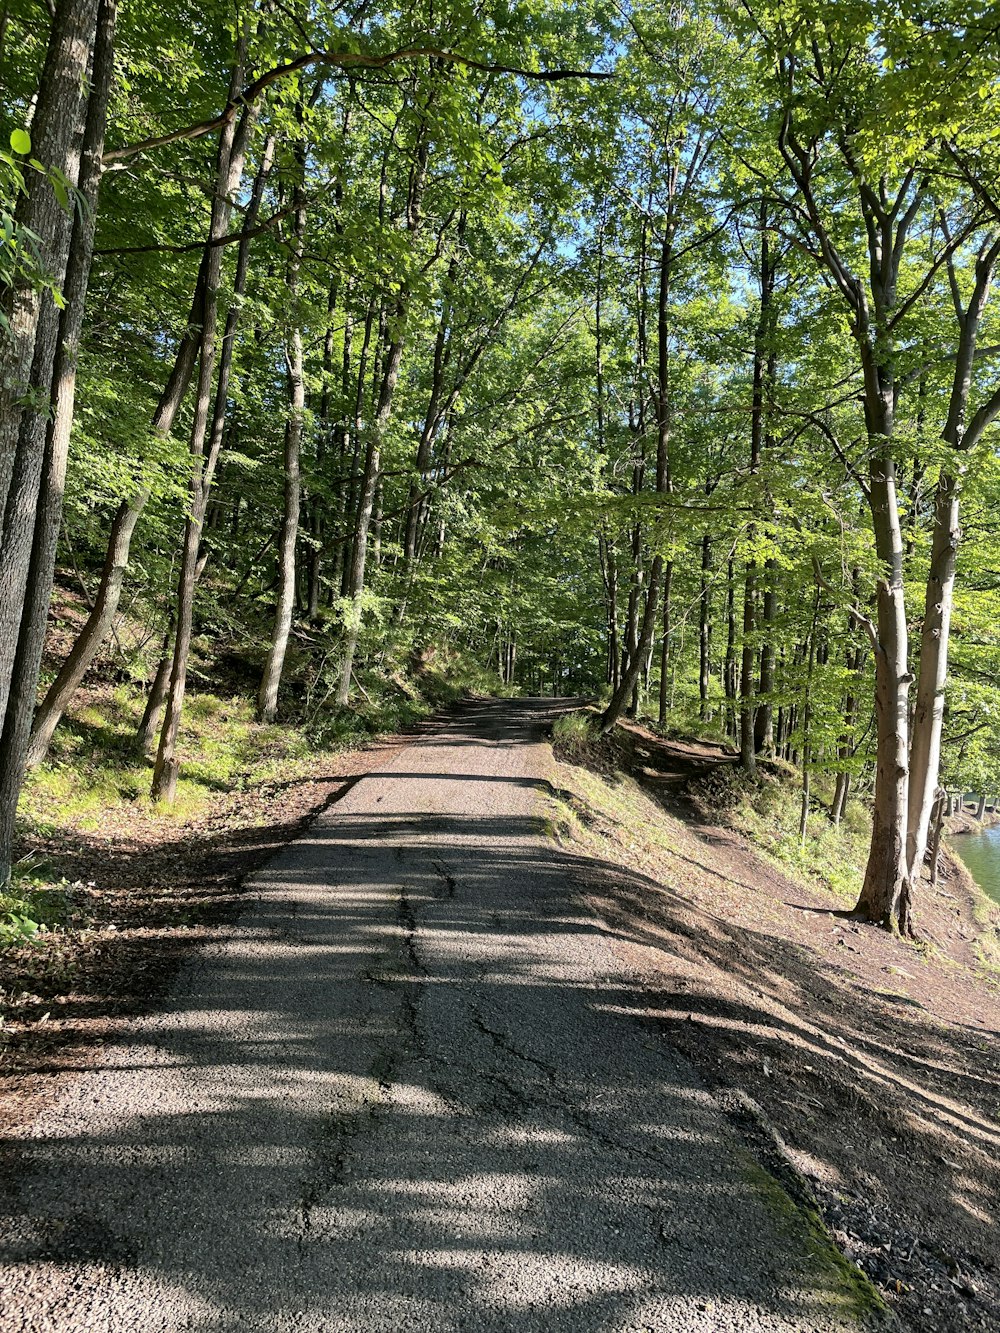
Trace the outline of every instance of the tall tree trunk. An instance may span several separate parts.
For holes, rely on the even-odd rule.
[[[761,640],[759,687],[759,697],[755,716],[754,733],[754,748],[757,753],[773,754],[775,750],[773,697],[775,674],[774,628],[777,614],[776,563],[773,559],[768,559],[764,566],[765,583],[761,600],[760,632]]]
[[[367,548],[381,468],[381,453],[382,439],[390,418],[404,345],[403,331],[401,327],[388,351],[376,415],[367,443],[364,467],[361,479],[361,492],[347,594],[351,602],[347,615],[344,653],[336,699],[339,706],[346,706],[349,700],[351,679],[362,624],[362,597],[365,586]],[[405,316],[401,307],[397,312],[400,322]]]
[[[258,696],[258,716],[262,721],[271,722],[276,718],[280,682],[293,618],[296,578],[295,560],[301,499],[301,449],[305,407],[305,394],[302,333],[297,321],[291,331],[286,356],[290,408],[284,434],[284,504],[278,556],[278,591],[274,627]],[[288,283],[293,302],[297,290],[305,233],[306,216],[302,186],[298,185],[292,253],[289,266]],[[305,161],[303,154],[299,169],[304,173]]]
[[[136,747],[146,758],[153,758],[155,754],[155,741],[161,726],[163,711],[166,702],[170,680],[173,652],[173,635],[174,629],[172,621],[164,638],[163,650],[149,689],[143,714],[136,735]]]
[[[800,843],[804,846],[806,841],[810,801],[812,750],[811,739],[812,703],[812,688],[814,668],[817,656],[816,645],[817,626],[819,618],[820,602],[820,594],[818,589],[815,596],[811,627],[809,632],[808,663],[803,699],[802,781],[799,832]]]
[[[190,440],[189,511],[185,523],[176,607],[176,624],[170,682],[151,785],[151,799],[169,804],[174,801],[179,765],[175,752],[181,722],[192,633],[194,599],[200,542],[214,459],[206,467],[204,453],[212,406],[217,342],[218,304],[223,245],[210,246],[205,267],[203,320],[200,332],[199,370]],[[246,108],[240,122],[231,121],[221,130],[216,159],[216,190],[213,197],[209,236],[218,241],[226,235],[234,196],[241,180],[248,132],[254,116],[253,108]],[[240,37],[230,84],[230,100],[234,99],[242,85],[247,39]]]
[[[13,291],[6,312],[10,324],[0,390],[0,480],[4,497],[0,569],[0,885],[9,879],[16,807],[24,774],[53,577],[75,391],[76,367],[91,261],[108,100],[113,73],[113,51],[116,10],[114,0],[56,7],[33,126],[33,152],[48,166],[57,166],[80,191],[80,205],[71,215],[61,208],[47,180],[35,179],[16,209],[16,221],[37,234],[48,270],[63,287],[63,311],[58,313],[51,298],[22,289]],[[44,390],[50,410],[43,411],[21,398],[27,368],[30,389]],[[83,100],[89,66],[89,96]]]
[[[951,801],[947,794],[942,788],[938,788],[932,812],[929,854],[930,872],[930,882],[932,887],[936,885],[938,877],[941,845],[945,818],[951,811]]]
[[[273,722],[277,713],[278,694],[293,617],[295,586],[295,557],[301,498],[301,444],[305,405],[302,334],[298,327],[292,331],[287,355],[290,411],[284,434],[284,505],[278,556],[278,594],[273,634],[258,696],[258,714],[261,721]]]
[[[315,435],[315,469],[321,476],[327,464],[328,445],[332,441],[331,394],[335,340],[334,325],[339,293],[339,273],[335,273],[328,291],[326,328],[324,332],[319,405]],[[318,620],[322,583],[322,567],[325,503],[320,496],[310,494],[307,498],[307,525],[312,540],[308,553],[306,612],[308,621],[312,624]]]
[[[727,586],[726,607],[727,633],[723,671],[724,687],[727,702],[726,715],[726,733],[738,740],[738,710],[737,706],[738,686],[738,677],[736,655],[737,624],[735,598],[734,562],[731,556],[727,564]]]
[[[754,693],[755,653],[754,636],[757,599],[756,592],[756,567],[752,561],[748,561],[744,584],[742,640],[740,670],[740,690],[739,733],[740,765],[747,774],[752,775],[756,772],[756,758],[754,716]]]
[[[344,652],[336,698],[337,705],[346,706],[349,700],[352,674],[361,630],[368,544],[381,476],[381,453],[383,438],[390,419],[405,342],[410,293],[405,284],[397,297],[391,334],[385,321],[386,309],[382,305],[382,336],[379,342],[379,370],[372,380],[377,389],[373,422],[367,437],[353,548],[344,595],[351,600],[346,615]],[[422,203],[430,157],[428,113],[436,93],[432,86],[422,110],[417,131],[407,193],[405,222],[411,241],[417,238],[423,228]]]
[[[662,597],[659,691],[658,704],[658,724],[663,729],[666,725],[669,707],[668,665],[669,661],[669,646],[671,626],[671,589],[673,569],[673,560],[666,562],[664,571]]]
[[[656,468],[656,492],[661,495],[671,492],[670,445],[671,421],[669,339],[669,314],[673,253],[673,222],[668,214],[660,249],[657,319],[658,354],[656,408],[657,432]],[[649,573],[643,619],[619,682],[601,719],[600,730],[602,735],[612,731],[624,709],[626,702],[635,692],[640,672],[652,649],[661,585],[664,579],[665,558],[659,552],[654,556]],[[639,354],[640,370],[644,371],[646,357],[644,300],[640,292]],[[640,270],[645,271],[646,225],[643,226]],[[640,439],[644,438],[644,407],[639,408]],[[632,487],[637,494],[641,488],[641,472]],[[639,466],[644,468],[644,452],[640,455]],[[639,535],[641,548],[641,529],[637,523],[636,531]]]
[[[32,728],[28,762],[32,768],[44,759],[56,728],[85,674],[110,632],[115,621],[129,561],[131,539],[151,493],[144,487],[128,500],[121,502],[112,521],[99,584],[92,608],[70,651],[37,710]],[[171,372],[161,394],[151,425],[152,432],[162,437],[168,436],[188,390],[196,363],[204,314],[205,274],[213,239],[210,235],[205,247],[185,332],[178,346]]]
[[[902,568],[902,537],[897,500],[895,461],[884,453],[870,460],[869,482],[876,549],[881,567],[876,589],[877,626],[874,647],[876,682],[876,762],[872,841],[862,890],[854,911],[860,916],[890,928],[897,916],[901,930],[910,929],[910,889],[906,856],[908,773],[908,693],[911,680],[908,663],[908,643]],[[874,435],[883,441],[891,436],[891,417]]]
[[[710,577],[712,569],[712,544],[710,534],[706,532],[701,541],[701,574],[699,602],[699,716],[703,722],[708,721],[711,715],[709,700],[711,657],[711,588]]]
[[[776,269],[771,259],[767,201],[761,199],[759,219],[760,268],[760,305],[754,343],[751,409],[750,474],[755,477],[758,472],[765,442],[769,443],[768,418],[776,365],[776,352],[773,335],[774,318],[773,299]],[[742,650],[741,654],[739,735],[740,765],[751,777],[756,771],[757,742],[754,705],[755,637],[757,609],[757,566],[753,555],[748,558],[744,586]],[[752,524],[747,536],[752,543],[756,529]]]
[[[911,879],[916,882],[922,872],[929,826],[939,781],[941,740],[948,661],[950,626],[959,539],[959,466],[943,467],[936,487],[931,559],[927,585],[911,745],[907,845],[907,856]],[[966,424],[978,335],[1000,253],[1000,239],[993,235],[983,242],[976,259],[973,291],[964,307],[952,265],[950,277],[960,335],[953,375],[948,414],[942,437],[958,454],[973,448],[1000,411],[1000,390],[995,391]]]

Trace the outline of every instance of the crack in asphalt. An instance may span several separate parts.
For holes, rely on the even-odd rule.
[[[444,886],[443,890],[436,892],[434,896],[437,898],[442,898],[453,899],[455,895],[457,884],[456,878],[439,862],[435,860],[431,862],[437,874],[443,882]]]
[[[159,1014],[143,1020],[20,1138],[15,1166],[18,1190],[0,1219],[0,1333],[172,1333],[181,1328],[297,1333],[594,1333],[681,1329],[688,1333],[846,1333],[858,1327],[808,1233],[774,1210],[748,1176],[744,1149],[694,1071],[668,1047],[643,1040],[641,985],[576,898],[573,861],[546,839],[538,812],[549,753],[535,741],[562,703],[479,701],[369,774],[256,877],[243,922],[220,947],[195,958]],[[69,1239],[54,1263],[44,1247],[62,1225]]]

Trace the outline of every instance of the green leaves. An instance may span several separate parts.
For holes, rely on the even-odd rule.
[[[31,138],[29,133],[23,129],[14,129],[9,136],[10,147],[15,154],[26,156],[31,152]]]

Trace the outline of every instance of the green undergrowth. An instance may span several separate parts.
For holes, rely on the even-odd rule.
[[[129,684],[90,690],[86,701],[67,716],[55,734],[48,759],[27,780],[19,812],[30,826],[41,827],[71,824],[83,829],[97,829],[108,812],[126,807],[148,808],[151,762],[136,748],[135,737],[145,703],[143,692]],[[175,804],[162,815],[180,820],[192,814],[213,793],[234,791],[281,777],[294,777],[306,769],[311,752],[310,740],[299,726],[257,724],[249,700],[194,692],[186,699],[179,743],[181,772]]]
[[[825,887],[846,903],[855,903],[860,892],[871,836],[870,816],[859,802],[850,801],[839,827],[829,819],[826,783],[817,778],[803,838],[801,832],[801,775],[787,763],[760,764],[756,779],[748,779],[735,765],[717,769],[694,785],[693,794],[709,815],[723,814],[726,822],[743,834],[759,853],[785,872]]]
[[[600,742],[598,735],[596,715],[587,710],[581,710],[566,713],[558,717],[553,724],[552,733],[553,746],[558,756],[577,763],[592,761],[596,758]]]
[[[134,741],[146,702],[141,684],[100,682],[84,690],[57,730],[46,762],[28,776],[18,811],[25,829],[43,834],[68,825],[89,832],[133,810],[181,822],[196,815],[216,795],[250,790],[273,781],[288,781],[314,773],[324,754],[353,749],[377,735],[393,734],[422,720],[440,708],[470,694],[499,692],[498,680],[452,653],[439,650],[425,653],[412,671],[372,667],[357,673],[349,708],[335,707],[330,689],[290,690],[283,700],[284,718],[271,725],[256,721],[253,700],[244,693],[190,691],[186,697],[178,746],[181,768],[174,805],[154,808],[148,796],[153,766]],[[211,685],[211,677],[203,668],[198,675]]]
[[[9,884],[0,894],[0,949],[28,944],[41,945],[49,937],[70,927],[77,929],[86,926],[88,918],[81,904],[79,886],[63,881],[52,883],[46,875],[44,865],[31,858],[24,858],[16,868]]]
[[[679,854],[687,839],[683,824],[663,810],[618,763],[619,757],[613,738],[597,738],[596,733],[581,741],[571,719],[580,715],[569,714],[558,720],[553,729],[553,752],[562,765],[549,793],[552,809],[548,830],[562,842],[578,842],[603,856],[602,842],[612,843],[618,854],[624,854],[629,864],[658,875],[661,856]]]
[[[805,839],[800,834],[801,798],[801,774],[785,762],[760,763],[756,778],[749,778],[733,763],[720,764],[690,784],[686,793],[695,800],[707,820],[725,823],[740,832],[764,859],[798,880],[830,890],[847,905],[856,901],[861,887],[871,834],[870,816],[860,803],[852,800],[839,827],[832,824],[827,812],[832,791],[822,775],[814,779],[814,796],[807,821]],[[590,708],[561,715],[554,723],[552,737],[555,757],[577,767],[578,783],[588,784],[588,771],[602,777],[601,801],[614,800],[615,784],[629,783],[630,794],[619,813],[625,824],[636,822],[640,793],[646,814],[635,827],[635,841],[640,836],[658,841],[657,831],[671,818],[626,775],[629,762],[628,749],[614,733],[604,737],[598,735],[598,714]]]

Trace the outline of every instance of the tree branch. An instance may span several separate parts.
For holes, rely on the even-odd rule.
[[[537,81],[552,82],[570,79],[606,79],[614,77],[611,71],[561,69],[533,71],[514,66],[484,62],[436,47],[404,47],[382,55],[353,52],[310,51],[266,72],[246,86],[219,115],[168,133],[105,152],[102,160],[105,166],[177,141],[194,139],[213,132],[231,121],[241,107],[255,100],[269,87],[284,78],[318,65],[338,69],[357,68],[381,69],[399,61],[430,58],[482,72],[506,74]]]

